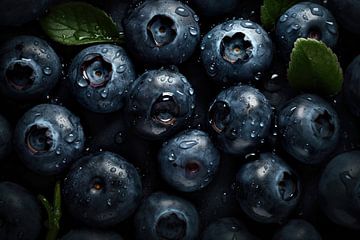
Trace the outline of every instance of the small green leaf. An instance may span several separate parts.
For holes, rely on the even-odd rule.
[[[277,20],[285,11],[293,5],[298,2],[300,2],[300,0],[264,0],[263,4],[261,7],[261,22],[264,28],[268,29],[269,30],[273,28],[274,27]]]
[[[291,54],[291,58],[288,70],[288,79],[291,86],[296,89],[306,91],[314,92],[327,95],[334,95],[341,90],[343,79],[343,72],[336,56],[323,42],[312,39],[299,38],[295,43],[294,47]]]
[[[118,31],[114,22],[105,12],[89,4],[81,2],[70,2],[55,6],[40,22],[43,29],[48,36],[53,40],[62,44],[69,45],[79,45],[92,43],[111,42],[116,42],[118,43],[122,41],[121,35]]]

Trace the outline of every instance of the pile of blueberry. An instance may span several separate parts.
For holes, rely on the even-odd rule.
[[[118,240],[123,239],[154,240],[207,240],[264,239],[285,240],[360,239],[360,45],[360,0],[337,0],[298,2],[286,10],[278,19],[273,30],[266,31],[260,24],[260,7],[264,1],[202,0],[86,1],[111,15],[126,43],[96,42],[92,44],[67,46],[55,42],[40,27],[39,21],[50,6],[69,1],[43,0],[18,1],[2,0],[0,4],[0,139],[0,239]],[[299,37],[320,40],[335,52],[344,70],[344,83],[341,91],[331,96],[294,89],[289,85],[286,72],[295,42]]]

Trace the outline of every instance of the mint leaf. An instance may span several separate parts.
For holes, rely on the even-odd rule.
[[[277,20],[285,11],[293,5],[298,2],[300,2],[300,0],[264,0],[263,4],[261,7],[261,12],[260,16],[263,27],[269,30],[273,28],[274,27]]]
[[[119,43],[122,39],[120,34],[117,29],[115,24],[111,18],[103,11],[89,4],[81,2],[70,2],[55,6],[40,22],[41,25],[46,34],[53,40],[62,44],[69,45],[79,45],[92,43],[111,42],[115,42]]]
[[[323,42],[312,39],[299,38],[295,43],[294,47],[291,54],[291,58],[288,70],[288,79],[290,84],[293,88],[305,91],[315,92],[327,95],[334,95],[341,90],[343,79],[343,72],[336,56]]]

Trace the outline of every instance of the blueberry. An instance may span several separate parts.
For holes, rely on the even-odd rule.
[[[360,155],[360,151],[352,151],[348,152],[342,153],[333,158],[326,167],[322,174],[319,184],[320,201],[320,205],[327,216],[335,223],[353,229],[360,229]]]
[[[334,14],[341,26],[342,27],[353,33],[360,35],[360,23],[358,19],[360,10],[360,2],[357,0],[327,0],[329,7],[329,8]]]
[[[212,143],[207,133],[199,130],[188,130],[177,135],[166,142],[165,142],[158,155],[158,157],[160,168],[160,172],[165,181],[179,191],[190,192],[198,190],[205,187],[211,182],[219,167],[220,156],[218,151]]]
[[[19,0],[15,1],[9,0],[1,0],[0,5],[1,3],[0,12],[0,25],[5,26],[19,26],[42,16],[51,5],[52,5],[59,0]]]
[[[60,59],[51,47],[43,40],[34,36],[18,36],[7,41],[0,46],[0,89],[3,95],[16,99],[23,100],[36,98],[44,96],[54,87],[58,80],[61,72],[61,66]]]
[[[41,215],[41,210],[36,198],[32,194],[22,187],[12,182],[1,182],[0,185],[0,239],[9,240],[17,239],[28,240],[34,240],[39,239],[42,224]]]
[[[4,117],[0,115],[0,160],[5,158],[10,152],[12,147],[12,140],[11,142],[12,136],[12,131],[9,123]]]
[[[140,202],[142,195],[142,186],[140,178],[134,166],[118,155],[110,152],[102,152],[83,157],[76,162],[72,167],[64,180],[63,193],[64,202],[70,214],[76,219],[87,225],[95,227],[105,227],[117,224],[129,217],[135,210]]]
[[[349,66],[346,71],[344,84],[343,85],[343,89],[345,97],[346,102],[348,106],[352,113],[358,117],[360,117],[360,91],[359,93],[360,85],[360,56],[359,54],[352,62]]]
[[[218,239],[225,240],[254,240],[258,239],[251,234],[250,234],[240,221],[235,218],[229,217],[225,218],[221,218],[211,224],[207,227],[203,233],[202,240],[220,240]]]
[[[292,50],[295,41],[299,38],[310,38],[322,41],[328,46],[332,48],[336,45],[338,38],[338,29],[336,21],[332,14],[324,7],[318,4],[309,2],[302,2],[297,4],[296,4],[287,10],[279,19],[276,26],[276,35],[279,49],[280,49],[284,59],[288,59]]]
[[[152,64],[164,64],[168,65],[175,64],[179,64],[187,60],[193,53],[200,39],[200,29],[197,22],[198,18],[190,7],[180,1],[172,0],[147,0],[135,8],[124,21],[124,28],[127,39],[128,47],[138,59],[144,62]]]
[[[273,55],[273,49],[272,42],[267,33],[260,25],[248,20],[230,20],[218,25],[203,37],[201,45],[201,59],[207,73],[212,79],[221,84],[229,84],[241,81],[250,81],[258,78],[261,73],[268,69],[272,61]]]
[[[108,231],[104,231],[92,229],[75,229],[77,230],[72,230],[62,237],[61,240],[122,240],[123,238],[118,234],[114,232]]]
[[[135,132],[147,139],[152,140],[161,139],[167,137],[175,131],[184,126],[193,113],[195,98],[194,91],[185,76],[174,70],[161,69],[148,71],[139,77],[134,83],[129,93],[129,97],[127,109],[127,116],[129,121]]]
[[[237,0],[226,0],[222,1],[214,0],[205,0],[207,1],[201,0],[195,0],[191,1],[193,2],[201,14],[201,15],[209,17],[218,16],[231,12],[237,6],[238,2]]]
[[[285,240],[283,239],[290,240],[320,240],[322,239],[320,235],[313,225],[306,221],[301,219],[292,219],[286,224],[274,235],[273,240]]]
[[[82,127],[79,119],[64,107],[52,104],[40,104],[27,111],[20,119],[17,124],[14,134],[14,140],[15,148],[19,156],[28,168],[37,173],[47,175],[52,175],[60,173],[71,164],[73,160],[81,154],[84,144],[85,139]]]
[[[161,239],[172,240],[193,240],[198,239],[197,237],[199,229],[199,217],[197,211],[191,203],[178,197],[159,192],[157,192],[150,195],[140,206],[135,216],[134,223],[135,223],[136,239],[141,240],[145,239],[150,240],[157,240]]]
[[[317,164],[325,160],[335,148],[339,140],[340,128],[340,123],[336,112],[331,105],[321,98],[315,95],[309,94],[302,94],[292,99],[280,110],[278,118],[279,120],[279,127],[282,145],[284,150],[301,162],[308,164]]]
[[[278,223],[283,221],[290,215],[297,205],[299,201],[301,192],[299,179],[295,172],[280,158],[274,154],[270,153],[264,153],[259,155],[257,160],[247,163],[241,167],[237,174],[236,179],[238,185],[237,189],[238,193],[238,201],[243,211],[254,220],[263,223]]]
[[[217,140],[217,146],[225,152],[231,154],[246,154],[255,149],[269,133],[271,124],[271,120],[272,110],[270,105],[265,97],[261,92],[254,88],[249,86],[244,85],[242,86],[234,86],[223,91],[216,97],[209,110],[209,122]]]
[[[116,45],[104,44],[91,46],[81,51],[73,60],[69,70],[70,87],[74,95],[79,103],[86,108],[92,111],[100,113],[105,113],[117,111],[123,107],[126,97],[126,93],[130,85],[135,79],[136,76],[134,68],[124,49]]]

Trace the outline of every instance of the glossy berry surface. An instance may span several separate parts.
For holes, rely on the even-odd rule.
[[[83,157],[76,162],[72,167],[64,180],[63,193],[64,202],[70,214],[76,219],[87,225],[95,227],[105,227],[117,224],[129,217],[135,210],[140,202],[142,195],[142,186],[140,178],[135,167],[119,155],[109,152],[102,152]]]
[[[0,89],[3,94],[14,99],[23,100],[38,98],[46,95],[55,85],[60,77],[61,67],[60,59],[50,45],[46,41],[34,36],[17,36],[1,44],[0,49]]]
[[[322,239],[320,235],[313,225],[306,221],[301,219],[292,219],[287,223],[276,233],[272,239],[275,240],[305,240],[303,239],[310,240],[320,240]]]
[[[360,56],[359,54],[352,62],[349,66],[346,71],[343,89],[345,96],[346,102],[351,112],[358,117],[360,117],[360,90],[359,92],[360,86]]]
[[[328,218],[336,223],[348,228],[360,229],[360,217],[359,213],[360,209],[360,180],[360,151],[356,150],[353,151],[345,152],[338,155],[333,158],[326,167],[323,172],[319,184],[319,190],[321,206],[324,212],[328,217]]]
[[[0,239],[9,240],[15,239],[32,240],[37,240],[39,236],[42,227],[41,210],[37,199],[29,192],[21,186],[12,182],[1,182],[0,185]]]
[[[217,141],[216,144],[220,149],[226,153],[241,155],[246,154],[255,149],[264,139],[269,134],[271,123],[272,110],[268,101],[262,93],[255,88],[244,85],[242,86],[235,86],[222,91],[215,99],[210,107],[208,115],[209,123]]]
[[[40,104],[30,109],[21,117],[16,126],[14,133],[15,150],[17,151],[18,155],[29,169],[40,174],[48,175],[52,175],[60,173],[66,169],[81,153],[84,145],[85,137],[79,118],[74,115],[64,107],[52,104]]]
[[[129,93],[129,98],[127,108],[127,117],[130,124],[138,134],[145,138],[154,140],[166,137],[185,125],[188,119],[192,116],[195,105],[195,98],[193,89],[185,76],[175,70],[160,69],[146,72],[135,81]]]
[[[123,240],[123,238],[118,234],[114,232],[90,229],[79,229],[75,230],[72,230],[62,237],[61,240],[110,240]]]
[[[336,21],[331,12],[324,7],[318,4],[310,2],[301,2],[296,4],[287,10],[279,19],[276,26],[276,35],[279,49],[280,49],[284,58],[289,59],[295,41],[299,38],[310,38],[322,41],[330,48],[334,48],[338,39],[338,29]]]
[[[204,67],[209,77],[213,79],[220,84],[227,84],[236,83],[242,81],[252,81],[263,72],[268,69],[272,61],[273,55],[273,47],[272,42],[267,33],[261,26],[254,22],[247,20],[230,20],[218,25],[205,35],[201,43],[201,59]]]
[[[0,115],[0,160],[6,157],[10,152],[12,148],[12,131],[11,127],[9,123],[4,117]]]
[[[283,107],[279,113],[278,118],[281,140],[283,149],[299,161],[308,164],[316,164],[325,160],[329,156],[336,146],[339,140],[340,130],[340,125],[337,113],[330,104],[318,96],[310,94],[303,94],[292,99]]]
[[[200,39],[200,29],[198,23],[198,18],[190,7],[180,1],[172,0],[150,0],[144,2],[132,10],[128,17],[124,21],[124,27],[125,33],[128,37],[128,47],[138,59],[144,62],[152,64],[164,64],[168,65],[175,64],[179,64],[187,60],[192,54]]]
[[[164,143],[158,155],[158,159],[160,168],[160,173],[167,183],[179,191],[190,192],[198,190],[208,185],[212,180],[216,173],[219,166],[220,154],[211,141],[207,133],[199,130],[187,130],[170,139]]]
[[[233,240],[237,239],[244,240],[256,240],[257,238],[250,233],[249,233],[245,227],[240,221],[235,218],[231,217],[226,217],[228,218],[221,218],[209,225],[205,230],[202,235],[202,240],[215,240],[219,239],[226,240]]]
[[[271,153],[264,153],[259,155],[257,160],[247,163],[241,167],[237,174],[236,179],[238,186],[238,201],[243,211],[251,218],[256,221],[264,223],[279,223],[286,219],[295,209],[300,199],[301,191],[300,181],[297,175],[292,168],[285,163],[280,157]]]
[[[70,67],[69,72],[70,87],[75,97],[80,104],[89,110],[100,113],[107,113],[116,111],[120,109],[124,106],[126,98],[126,94],[131,84],[136,78],[135,70],[131,61],[127,55],[124,49],[118,46],[109,44],[99,44],[84,49],[74,58]]]
[[[151,240],[166,239],[170,239],[193,240],[197,239],[199,228],[199,217],[196,209],[191,203],[178,197],[160,192],[152,193],[148,198],[146,198],[138,209],[134,219],[136,235],[136,239],[140,240],[145,239]]]

